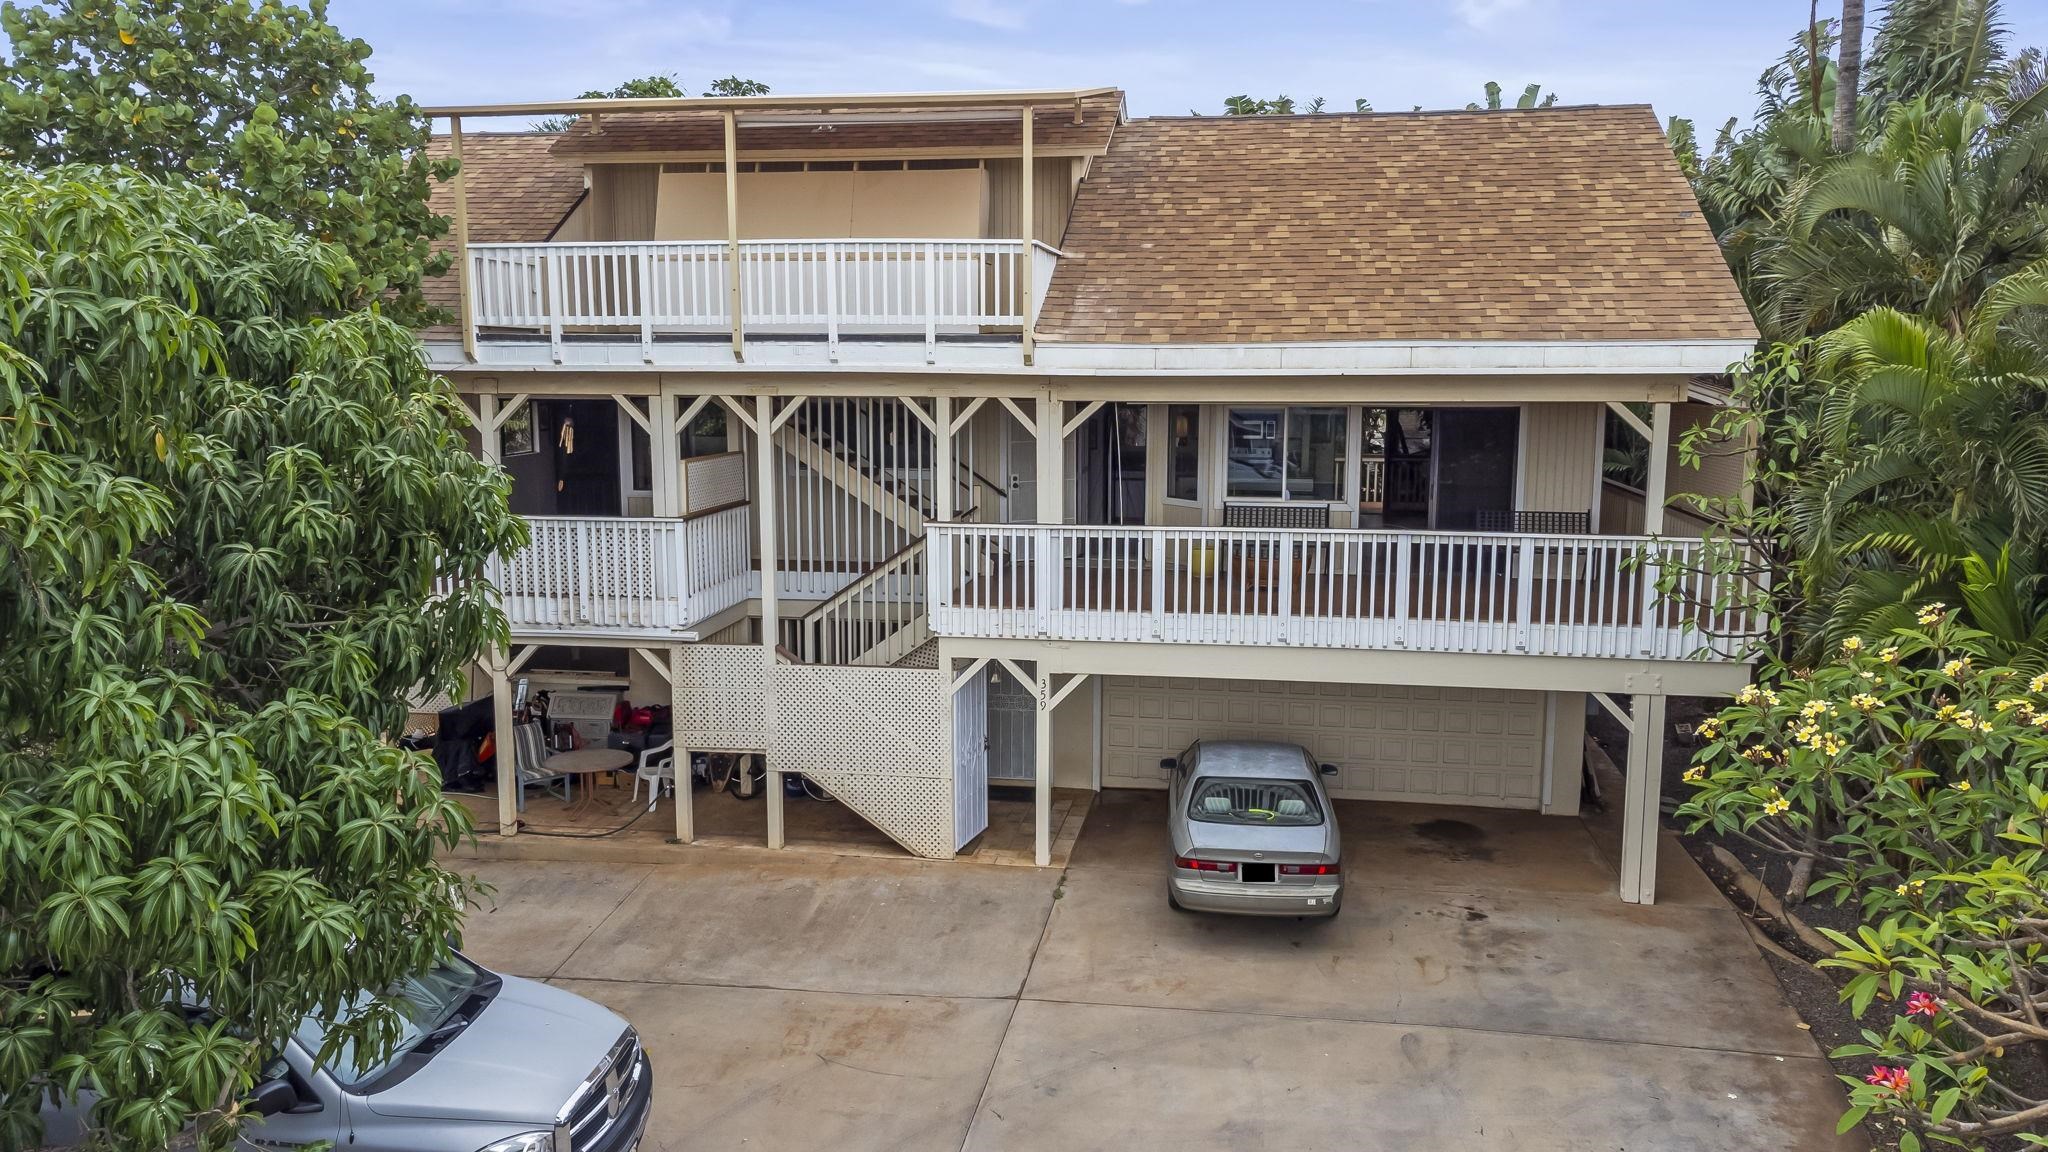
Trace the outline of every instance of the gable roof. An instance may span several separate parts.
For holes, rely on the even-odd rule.
[[[1116,343],[1269,343],[1335,341],[1583,341],[1756,339],[1756,328],[1698,205],[1647,105],[1478,112],[1136,119],[1122,126],[1082,183],[1038,324],[1041,340]]]
[[[473,243],[539,242],[548,239],[584,195],[584,176],[581,161],[555,158],[550,151],[558,136],[538,133],[465,133],[463,144],[470,238]],[[452,272],[423,282],[423,291],[429,303],[453,313],[460,307],[456,278]],[[433,183],[428,202],[435,214],[454,215],[454,182]],[[434,135],[428,144],[428,155],[436,160],[450,155],[447,135]],[[432,244],[435,252],[454,250],[452,230]]]
[[[928,149],[967,153],[1018,149],[1021,129],[1017,110],[964,109],[952,113],[934,107],[862,108],[835,119],[829,109],[810,115],[788,114],[762,122],[745,113],[738,118],[738,145],[744,157],[753,158],[764,152],[815,152]],[[633,159],[632,154],[723,156],[723,115],[715,111],[659,111],[605,114],[600,133],[587,116],[554,139],[557,157]],[[1123,93],[1112,91],[1083,97],[1077,104],[1041,105],[1034,110],[1034,148],[1049,154],[1100,154],[1123,115]]]

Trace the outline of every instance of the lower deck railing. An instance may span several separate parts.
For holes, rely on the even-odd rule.
[[[1742,607],[1719,606],[1724,578],[1701,570],[1701,540],[1527,534],[930,524],[928,531],[929,628],[937,636],[1251,645],[1660,659],[1739,659],[1756,623]]]
[[[751,569],[748,509],[742,505],[690,519],[650,518],[528,517],[530,545],[510,559],[493,565],[489,573],[514,632],[538,629],[676,631],[740,603],[748,597]]]

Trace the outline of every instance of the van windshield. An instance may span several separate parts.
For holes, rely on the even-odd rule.
[[[487,976],[460,956],[451,954],[443,963],[428,972],[407,978],[385,993],[397,1010],[401,1021],[401,1036],[387,1059],[378,1062],[359,1057],[352,1042],[343,1038],[322,1063],[334,1078],[352,1090],[380,1078],[437,1029],[450,1022],[473,993],[479,990]],[[329,1031],[317,1018],[308,1015],[296,1029],[296,1039],[314,1059],[319,1059]],[[343,1008],[338,1025],[347,1023],[374,1000],[369,994],[361,994]]]
[[[1196,781],[1190,792],[1188,819],[1204,823],[1276,826],[1314,826],[1323,823],[1323,814],[1312,790],[1306,782],[1286,779],[1262,779],[1219,777],[1203,777]]]

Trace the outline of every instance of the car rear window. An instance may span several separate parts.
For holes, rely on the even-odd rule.
[[[1196,781],[1190,793],[1188,818],[1196,822],[1240,825],[1311,826],[1322,824],[1323,815],[1313,792],[1306,782],[1292,780],[1204,777]]]

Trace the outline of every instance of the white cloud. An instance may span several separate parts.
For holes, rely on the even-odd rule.
[[[1492,26],[1499,18],[1527,8],[1530,0],[1456,0],[1454,10],[1460,21],[1475,29],[1485,30]]]
[[[1021,6],[1001,3],[996,0],[948,0],[947,11],[954,18],[996,29],[1010,31],[1021,30],[1025,25],[1025,12]]]

